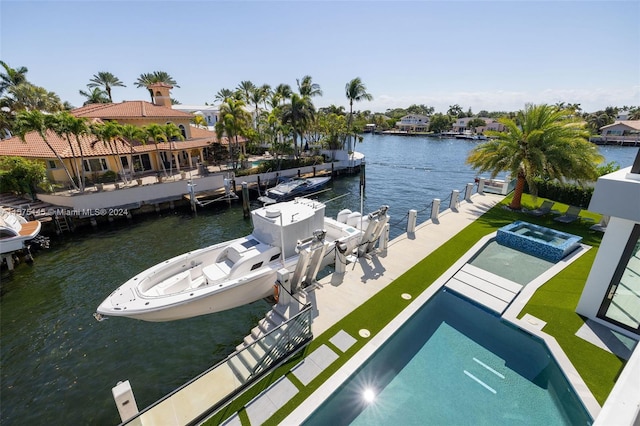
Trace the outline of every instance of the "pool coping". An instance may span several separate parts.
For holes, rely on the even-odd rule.
[[[283,424],[301,424],[323,403],[365,362],[412,316],[452,278],[481,248],[497,235],[496,231],[483,237],[392,320],[315,391],[299,405],[283,420]],[[523,310],[527,302],[542,285],[590,249],[588,245],[580,244],[579,248],[557,263],[548,270],[526,285],[506,309],[501,318],[521,329],[543,340],[554,359],[558,364],[570,385],[591,417],[595,420],[600,411],[601,407],[578,372],[560,346],[556,339],[538,329],[539,325],[532,324],[525,320],[518,319],[517,315]]]

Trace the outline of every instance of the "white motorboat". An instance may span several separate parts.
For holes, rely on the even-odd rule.
[[[41,229],[41,222],[37,220],[28,221],[23,217],[17,214],[12,213],[0,208],[0,254],[10,253],[24,249],[27,242],[37,237]]]
[[[156,265],[138,274],[119,287],[104,300],[97,309],[97,319],[106,316],[121,316],[150,321],[166,321],[187,318],[229,309],[259,300],[273,294],[277,271],[284,267],[292,271],[299,257],[296,248],[299,240],[311,237],[316,230],[324,230],[326,244],[338,244],[351,252],[361,243],[363,235],[360,213],[341,212],[340,221],[325,217],[325,204],[301,197],[292,201],[268,205],[252,211],[253,232],[247,236],[183,254]],[[333,263],[335,258],[335,250],[327,250],[321,266]]]
[[[262,201],[266,203],[271,202],[271,203],[284,201],[316,191],[324,187],[330,181],[331,177],[329,175],[324,177],[296,178],[288,179],[271,188],[266,191],[266,199],[263,197]]]

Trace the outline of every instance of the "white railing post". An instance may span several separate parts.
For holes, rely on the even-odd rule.
[[[441,200],[437,198],[435,199],[434,199],[432,204],[431,219],[435,223],[438,219],[439,212]]]
[[[473,190],[474,183],[467,183],[465,194],[465,200],[470,203]]]
[[[451,210],[457,212],[458,210],[459,199],[459,195],[460,191],[458,190],[453,190],[451,195],[450,206],[449,206]]]
[[[407,233],[414,233],[415,231],[417,216],[417,210],[413,209],[411,209],[410,211],[409,209],[407,228]]]
[[[484,190],[485,180],[482,178],[481,177],[478,181],[478,186],[477,193],[482,195],[484,194]]]

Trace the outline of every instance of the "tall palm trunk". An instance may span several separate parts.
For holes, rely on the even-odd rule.
[[[45,132],[40,131],[38,132],[48,147],[54,154],[62,166],[72,186],[75,190],[79,190],[79,187],[78,187],[73,179],[69,170],[64,163],[63,159],[62,158],[59,154],[51,145],[46,137],[46,136]]]
[[[519,171],[517,178],[516,184],[512,201],[508,207],[514,210],[521,210],[522,206],[521,205],[521,201],[522,195],[524,191],[526,181],[525,174],[521,171]],[[507,184],[507,182],[504,183]]]
[[[84,155],[81,142],[80,142],[78,134],[75,134],[76,142],[78,146],[80,155],[81,171],[81,183],[80,188],[81,192],[84,192],[85,188],[86,170],[85,172],[84,161]]]

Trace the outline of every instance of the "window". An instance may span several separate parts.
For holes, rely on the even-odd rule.
[[[255,270],[261,267],[263,263],[264,262],[260,262],[255,264],[251,267],[251,271]]]
[[[85,171],[90,172],[95,172],[104,171],[108,170],[106,159],[102,158],[91,158],[84,160],[84,167]]]
[[[269,262],[271,262],[278,259],[280,257],[280,253],[278,253],[274,255],[270,258]]]
[[[47,165],[49,169],[56,169],[58,168],[58,164],[56,160],[47,160]]]
[[[187,138],[185,126],[181,124],[178,126],[182,134],[182,135],[185,139]]]
[[[134,167],[134,171],[138,172],[143,171],[152,170],[149,154],[141,154],[139,155],[132,155],[132,162]]]
[[[640,331],[640,225],[636,224],[633,229],[619,263],[598,313],[598,317],[605,319],[626,329],[637,332]]]

